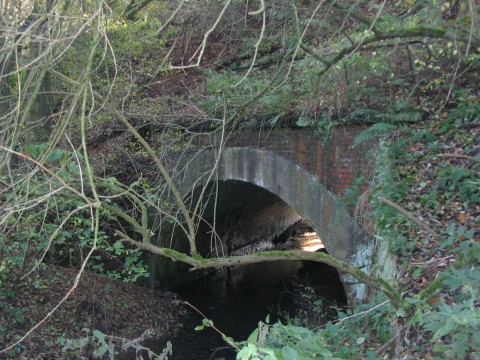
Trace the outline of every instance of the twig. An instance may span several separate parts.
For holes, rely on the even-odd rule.
[[[68,142],[71,147],[76,159],[78,168],[79,170],[79,174],[81,190],[81,193],[84,194],[84,185],[82,169],[81,165],[80,160],[77,153],[75,148],[69,138],[67,134],[65,134],[65,136]]]
[[[3,211],[8,214],[16,213],[20,213],[25,211],[36,207],[44,201],[55,195],[65,189],[64,185],[43,195],[35,199],[29,200],[25,200],[25,201],[20,208],[18,205],[18,203],[16,203],[11,207],[6,207]],[[6,217],[0,221],[0,225],[4,223],[5,220],[6,222]]]
[[[262,15],[262,26],[260,35],[255,45],[254,57],[253,58],[250,66],[245,74],[239,82],[232,86],[236,87],[242,83],[248,76],[253,68],[254,65],[259,51],[259,47],[263,39],[266,27],[266,13],[265,4],[264,0],[258,0],[261,2],[261,6],[259,10],[252,12],[249,13],[249,15],[256,15],[261,13]]]
[[[216,28],[220,22],[224,15],[227,8],[229,7],[232,0],[227,0],[225,4],[213,25],[209,30],[205,32],[202,43],[201,44],[194,54],[189,60],[191,62],[199,52],[196,63],[191,65],[181,66],[170,66],[170,69],[185,69],[199,67],[204,54],[208,39],[211,34]]]
[[[87,205],[80,206],[75,209],[68,214],[62,222],[57,228],[54,232],[49,238],[48,243],[45,248],[42,255],[38,261],[36,263],[31,270],[21,277],[21,280],[25,279],[28,276],[42,263],[52,244],[55,239],[63,228],[64,226],[74,214],[86,208],[88,208],[91,206],[89,204],[85,204]]]
[[[209,320],[201,311],[187,301],[181,301],[186,305],[187,305],[197,312],[199,314],[205,319],[209,321],[209,326],[212,328],[221,335],[224,340],[231,346],[233,347],[238,351],[241,349],[233,342],[222,332],[216,327],[214,326],[213,321]]]
[[[335,321],[335,325],[341,324],[343,322],[352,318],[354,318],[360,316],[366,315],[380,307],[390,302],[390,300],[385,300],[385,301],[379,304],[378,304],[370,309],[352,315],[341,319],[336,322]]]
[[[452,259],[456,258],[452,255],[450,255],[448,256],[434,259],[428,260],[430,261],[420,262],[411,262],[408,264],[415,265],[425,265],[439,261],[451,259]]]
[[[440,154],[437,156],[444,158],[455,158],[462,159],[477,163],[480,163],[480,159],[471,156],[460,154]]]
[[[0,145],[0,150],[2,150],[26,159],[30,161],[52,176],[58,181],[66,188],[77,195],[94,208],[97,208],[101,205],[98,203],[94,203],[83,194],[68,184],[60,177],[56,174],[44,166],[44,165],[25,154],[18,152]]]
[[[156,31],[156,35],[158,35],[166,28],[176,15],[185,2],[187,0],[182,0],[174,11],[164,24]]]
[[[22,342],[54,314],[59,307],[67,300],[77,287],[81,277],[85,270],[87,264],[96,248],[99,233],[100,211],[99,213],[100,202],[94,186],[93,177],[93,172],[88,161],[88,157],[86,156],[85,131],[84,125],[85,121],[84,115],[82,115],[81,131],[82,133],[82,143],[84,150],[85,161],[89,178],[94,196],[95,202],[90,201],[86,196],[67,184],[59,176],[48,169],[41,163],[23,154],[0,145],[0,149],[27,159],[31,161],[48,173],[54,177],[67,188],[79,196],[88,203],[84,206],[90,208],[92,213],[92,217],[93,242],[92,246],[81,266],[74,280],[73,284],[69,290],[64,296],[44,317],[33,326],[19,339],[12,344],[1,350],[0,353],[4,353],[9,351]],[[87,66],[86,73],[89,77],[93,62],[93,58],[99,39],[99,33],[100,17],[96,17],[96,26],[94,29],[93,42]],[[86,109],[86,91],[84,91],[82,110]],[[81,114],[85,114],[84,110]]]
[[[74,292],[77,287],[81,277],[89,260],[95,249],[95,247],[92,247],[85,259],[76,277],[72,286],[69,290],[64,296],[53,308],[49,313],[26,332],[21,338],[11,345],[1,350],[0,349],[0,354],[7,352],[24,341],[27,337],[31,334],[47,320],[53,315],[56,311],[70,296]],[[98,227],[99,213],[97,208],[96,211],[96,218],[97,222],[95,224],[95,242],[98,236]]]
[[[400,212],[424,230],[438,240],[441,236],[433,230],[430,226],[426,224],[416,217],[411,213],[390,200],[386,199],[382,197],[378,197],[378,200],[390,206]]]
[[[291,59],[289,66],[282,82],[275,87],[275,89],[277,89],[285,83],[288,79],[292,70],[296,57],[303,42],[303,38],[306,36],[309,26],[313,20],[316,14],[323,5],[325,1],[325,0],[322,1],[321,0],[312,13],[302,33],[299,38]]]
[[[378,355],[382,354],[384,351],[388,349],[391,344],[397,340],[401,333],[400,329],[396,334],[379,348],[375,351],[375,354]]]

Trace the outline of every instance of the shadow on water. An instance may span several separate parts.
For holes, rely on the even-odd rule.
[[[208,273],[197,280],[174,290],[179,296],[201,311],[219,329],[226,335],[238,341],[245,340],[257,326],[259,321],[264,321],[270,313],[270,323],[286,319],[281,315],[295,316],[300,314],[317,324],[330,320],[335,312],[326,310],[334,304],[346,305],[345,295],[336,270],[325,265],[317,263],[293,261],[280,261],[270,263],[256,264],[230,268]],[[151,341],[146,345],[158,354],[164,348],[167,341],[172,342],[173,354],[169,359],[185,360],[194,359],[235,359],[235,352],[230,348],[217,332],[210,328],[195,332],[195,327],[202,324],[202,317],[191,308],[187,306],[188,315],[184,320],[182,328],[175,333]],[[315,313],[310,301],[314,296],[322,298],[325,309],[324,314]]]

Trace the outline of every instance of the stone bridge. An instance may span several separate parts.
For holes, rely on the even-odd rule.
[[[361,229],[337,197],[344,194],[346,189],[352,185],[356,175],[369,171],[369,152],[375,144],[352,147],[354,137],[364,128],[355,127],[337,130],[326,142],[310,129],[285,129],[262,131],[247,130],[228,139],[227,144],[218,157],[216,151],[207,148],[215,141],[207,137],[200,139],[198,146],[207,149],[198,152],[192,157],[178,180],[183,195],[194,203],[200,196],[200,189],[209,182],[207,190],[203,195],[203,219],[198,230],[197,245],[202,255],[234,255],[262,250],[272,246],[272,241],[292,224],[302,219],[310,225],[320,238],[329,254],[368,271],[371,264],[372,241]],[[365,287],[347,274],[340,274],[347,297],[352,304],[361,301],[366,297]],[[209,177],[218,158],[216,171]],[[181,241],[173,245],[181,249]]]

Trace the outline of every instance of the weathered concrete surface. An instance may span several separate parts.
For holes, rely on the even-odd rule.
[[[339,259],[343,259],[356,266],[368,270],[371,264],[371,241],[354,220],[337,200],[333,194],[326,190],[317,178],[299,166],[272,152],[259,149],[243,147],[237,148],[224,148],[219,158],[215,176],[209,178],[223,181],[234,180],[246,182],[256,185],[276,195],[297,212],[303,219],[307,221],[318,234],[329,254]],[[185,196],[198,186],[205,184],[208,180],[217,158],[214,152],[205,150],[196,154],[178,179],[180,189]],[[350,303],[356,303],[362,301],[366,295],[366,288],[351,277],[340,273],[347,297]]]

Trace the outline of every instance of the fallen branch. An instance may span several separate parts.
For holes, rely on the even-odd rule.
[[[440,239],[440,235],[433,230],[430,226],[426,224],[416,217],[411,213],[390,200],[386,199],[382,197],[378,197],[378,200],[390,206],[398,211],[404,215],[436,239]]]
[[[313,261],[323,263],[333,267],[342,272],[347,273],[366,285],[372,288],[383,292],[397,309],[407,306],[401,300],[399,293],[385,280],[373,277],[367,274],[363,271],[342,260],[337,259],[325,253],[300,251],[299,250],[285,251],[273,251],[259,252],[247,255],[239,256],[216,258],[204,258],[200,256],[190,256],[172,249],[159,247],[152,244],[139,242],[131,238],[125,234],[117,230],[114,234],[122,238],[121,241],[129,243],[143,250],[169,258],[174,261],[179,261],[188,264],[192,266],[191,271],[202,269],[235,266],[266,262],[286,260],[291,261]]]

